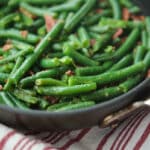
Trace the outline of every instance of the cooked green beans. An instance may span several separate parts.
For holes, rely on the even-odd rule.
[[[0,30],[0,37],[3,38],[10,38],[15,39],[26,42],[33,44],[37,43],[40,39],[39,38],[38,36],[28,33],[27,34],[26,36],[20,34],[22,34],[20,31],[13,29],[9,30]]]
[[[31,49],[26,49],[24,50],[23,50],[19,52],[14,55],[8,57],[0,60],[0,65],[3,64],[7,63],[14,60],[19,57],[21,56],[25,56],[25,55],[30,53],[33,52]]]
[[[64,86],[48,87],[36,87],[37,92],[40,94],[48,95],[57,96],[63,96],[76,95],[86,93],[90,91],[92,91],[96,89],[96,84],[94,83],[91,83],[87,84],[78,85],[70,86]]]
[[[118,0],[109,0],[110,3],[112,7],[113,11],[114,19],[121,19],[121,10],[120,5]]]
[[[52,38],[55,38],[61,30],[64,24],[62,21],[61,22],[57,22],[59,23],[54,27],[52,31],[48,33],[45,37],[39,44],[34,51],[34,54],[30,55],[24,62],[16,72],[17,73],[13,74],[12,79],[14,82],[15,83],[17,83],[20,79],[28,70],[35,62],[45,49],[49,43],[50,42],[54,39]]]
[[[0,0],[0,62],[0,104],[2,104],[21,109],[35,109],[58,112],[59,111],[66,111],[80,109],[90,107],[104,101],[109,100],[127,92],[144,80],[150,67],[150,16],[143,17],[139,8],[129,0],[104,0],[99,2],[98,0],[9,0]],[[128,16],[124,10],[128,10]]]
[[[72,48],[68,43],[66,46],[65,44],[64,50],[64,54],[71,57],[77,62],[80,64],[87,66],[93,66],[98,65],[98,62],[95,61],[83,55],[72,49]]]
[[[76,104],[77,103],[73,104],[68,104],[70,103],[62,104],[64,105],[60,107],[55,109],[50,106],[48,109],[48,111],[52,111],[56,112],[63,111],[74,110],[83,108],[87,108],[92,106],[96,104],[94,103],[96,102],[90,101],[85,102],[87,101],[83,102],[80,102]]]
[[[70,22],[69,20],[65,26],[65,30],[68,32],[72,31],[72,29],[82,20],[80,19],[84,19],[83,18],[92,8],[96,3],[96,0],[87,0],[86,2],[79,10],[71,19]]]
[[[94,82],[98,83],[96,84],[98,85],[102,85],[107,84],[111,82],[112,83],[123,80],[124,79],[130,76],[136,75],[138,73],[143,72],[145,71],[145,67],[146,67],[145,63],[141,62],[126,68],[118,71],[110,72],[94,76],[82,77],[76,76],[78,77],[71,77],[69,81],[71,86],[72,85],[73,85],[81,83]]]

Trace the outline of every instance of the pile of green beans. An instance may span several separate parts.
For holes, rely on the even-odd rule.
[[[116,97],[127,92],[136,86],[147,77],[147,73],[150,67],[150,16],[143,17],[140,8],[134,4],[129,0],[45,0],[0,0],[0,77],[0,104],[27,110],[27,109],[51,111],[65,111],[89,107]]]

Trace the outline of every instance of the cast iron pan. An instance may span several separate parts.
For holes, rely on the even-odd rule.
[[[135,98],[140,96],[141,97],[145,91],[145,89],[148,89],[150,85],[150,78],[147,78],[137,86],[136,87],[125,94],[108,101],[98,104],[95,106],[89,108],[71,111],[65,112],[49,112],[34,110],[22,110],[14,108],[12,108],[2,105],[0,105],[0,121],[5,124],[11,126],[18,128],[23,128],[31,130],[41,131],[46,130],[68,130],[84,128],[90,127],[96,125],[97,125],[108,115],[112,113],[121,109],[131,103]],[[148,13],[148,9],[145,9],[150,5],[150,1],[148,0],[138,0],[139,3],[145,13]]]

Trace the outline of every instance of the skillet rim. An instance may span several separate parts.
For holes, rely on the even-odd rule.
[[[130,90],[128,92],[116,97],[106,101],[102,102],[99,103],[93,106],[87,108],[83,108],[75,110],[65,111],[56,112],[52,112],[41,110],[32,110],[34,109],[25,110],[18,108],[16,108],[8,106],[1,104],[0,105],[0,109],[4,109],[3,110],[17,113],[26,115],[39,116],[39,115],[42,116],[46,117],[49,116],[55,116],[53,115],[60,116],[73,115],[77,114],[75,115],[82,113],[90,112],[102,107],[109,106],[114,103],[119,103],[121,100],[126,98],[140,90],[144,89],[146,86],[150,85],[150,78],[147,78],[145,79],[136,86]]]

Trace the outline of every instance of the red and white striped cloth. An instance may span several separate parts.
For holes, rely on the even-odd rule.
[[[107,129],[100,129],[99,127],[95,127],[91,128],[68,132],[69,131],[59,132],[49,132],[39,133],[24,132],[24,134],[0,124],[0,150],[149,150],[150,148],[150,114],[147,110],[143,110],[145,111],[142,111],[134,117],[130,118],[125,121],[115,129],[105,128]]]

